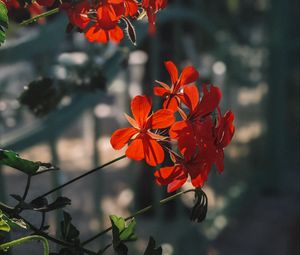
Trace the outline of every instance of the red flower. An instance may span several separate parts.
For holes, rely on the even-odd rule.
[[[181,75],[178,75],[178,71],[176,67],[172,61],[166,61],[165,66],[171,78],[172,85],[170,86],[162,82],[156,81],[162,87],[154,87],[154,93],[155,95],[164,97],[165,99],[163,106],[166,109],[170,109],[174,111],[177,111],[179,104],[182,99],[183,95],[181,91],[183,87],[194,82],[199,78],[199,74],[195,68],[191,66],[188,66],[183,69]]]
[[[182,110],[178,111],[181,113],[183,120],[174,123],[170,129],[169,133],[170,137],[178,141],[178,147],[183,155],[189,154],[189,157],[193,157],[199,147],[207,146],[207,142],[212,139],[212,130],[213,132],[212,118],[208,115],[216,109],[221,99],[221,92],[218,88],[214,86],[210,86],[210,90],[208,90],[207,85],[203,85],[203,96],[200,101],[199,93],[197,87],[192,85],[193,86],[186,86],[184,89],[184,93],[183,102],[188,106],[189,110],[189,114],[187,116]]]
[[[190,175],[192,185],[195,187],[202,187],[207,179],[210,170],[210,166],[206,163],[205,158],[199,152],[195,157],[191,158],[185,158],[187,157],[182,158],[176,155],[177,156],[171,154],[171,157],[175,165],[167,167],[163,167],[155,172],[156,182],[160,185],[167,186],[167,192],[173,192],[181,187],[187,180]]]
[[[90,11],[91,7],[91,6],[88,1],[82,1],[75,4],[66,2],[63,2],[61,6],[60,4],[60,9],[65,10],[67,13],[69,20],[70,23],[75,26],[81,29],[84,29],[90,21],[90,19],[88,16],[88,12]]]
[[[20,8],[20,5],[18,1],[16,0],[3,0],[4,4],[6,5],[7,9],[16,9]]]
[[[215,128],[214,127],[215,147],[215,162],[218,170],[221,172],[224,170],[224,151],[223,149],[227,146],[228,146],[231,141],[235,131],[235,128],[233,124],[234,118],[234,114],[230,111],[226,112],[223,118],[219,107],[218,109],[217,124]]]
[[[148,17],[149,25],[149,31],[151,34],[155,33],[156,29],[155,28],[156,17],[156,13],[161,9],[165,8],[167,4],[167,0],[143,0],[142,2],[142,6],[143,8],[146,12]]]
[[[126,151],[126,157],[136,160],[140,160],[145,159],[149,165],[154,166],[163,162],[164,158],[164,150],[157,140],[162,140],[166,138],[150,131],[153,129],[162,129],[171,126],[175,121],[172,110],[159,110],[149,116],[152,106],[151,100],[146,96],[136,96],[131,102],[131,108],[134,118],[132,118],[126,115],[127,120],[132,126],[132,127],[120,129],[114,132],[111,138],[111,144],[113,148],[118,150],[122,148],[131,141]]]
[[[80,2],[76,4],[64,4],[60,7],[66,10],[70,21],[70,23],[85,31],[85,37],[91,42],[107,43],[110,40],[116,43],[118,43],[123,39],[124,35],[123,30],[119,27],[119,22],[122,17],[133,16],[137,13],[138,9],[138,3],[134,0],[103,0],[97,6],[93,6],[87,1]]]

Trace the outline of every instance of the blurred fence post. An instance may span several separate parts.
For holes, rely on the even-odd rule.
[[[289,45],[288,41],[289,14],[289,2],[285,0],[272,1],[270,16],[270,35],[269,46],[270,50],[269,65],[269,91],[267,116],[268,126],[268,143],[267,147],[269,164],[266,173],[268,176],[272,176],[272,183],[266,184],[270,188],[276,188],[281,186],[280,182],[281,182],[280,174],[289,169],[289,163],[287,149],[287,88],[284,84],[287,82],[288,70],[288,53]]]

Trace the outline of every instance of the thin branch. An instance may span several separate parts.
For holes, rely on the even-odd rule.
[[[20,217],[30,228],[32,230],[37,234],[41,236],[42,236],[48,240],[58,244],[65,247],[74,248],[74,244],[67,242],[64,241],[56,238],[52,236],[51,236],[45,232],[40,230],[37,228],[31,223],[22,217]],[[87,254],[92,255],[96,255],[96,253],[87,249],[86,249],[82,247],[77,247],[81,250]]]
[[[163,205],[171,201],[184,194],[191,192],[195,192],[195,189],[190,189],[188,190],[179,192],[173,195],[159,201],[159,205]],[[112,227],[110,227],[102,231],[96,235],[92,237],[81,243],[81,246],[84,246],[93,241],[99,237],[107,233],[111,230],[112,230]],[[143,214],[153,208],[153,205],[150,205],[138,211],[126,218],[125,217],[125,221],[127,221],[133,219],[133,218]]]
[[[29,24],[37,21],[41,18],[42,18],[53,15],[54,14],[59,12],[60,10],[59,8],[55,8],[53,9],[48,11],[35,16],[20,23],[20,25],[27,25]]]
[[[36,198],[37,199],[39,199],[48,196],[48,195],[57,191],[85,177],[95,172],[120,160],[125,158],[126,156],[124,155],[122,156],[117,158],[101,166],[95,168],[73,179],[51,190]]]
[[[25,201],[26,197],[27,197],[31,182],[31,177],[33,176],[29,175],[28,174],[27,179],[26,186],[24,192],[23,197],[22,195],[22,200]]]

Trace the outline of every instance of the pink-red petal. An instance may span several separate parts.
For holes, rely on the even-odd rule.
[[[143,138],[143,143],[144,149],[143,147],[145,159],[148,165],[149,164],[151,166],[155,166],[163,162],[164,158],[164,151],[161,146],[156,140],[152,139],[148,136]]]
[[[164,63],[167,70],[170,76],[172,83],[173,84],[175,84],[177,82],[178,78],[178,70],[174,63],[171,61],[167,61]]]
[[[122,148],[129,142],[130,138],[138,132],[135,128],[122,128],[124,129],[119,129],[117,130],[112,134],[110,142],[113,148],[117,150],[121,149]]]
[[[151,125],[152,129],[157,129],[166,128],[172,125],[175,121],[175,119],[173,111],[165,109],[163,109],[156,111],[151,117]]]
[[[144,155],[144,150],[143,139],[139,138],[134,139],[132,142],[128,147],[125,154],[126,154],[127,157],[138,161],[144,159],[145,153]]]
[[[180,81],[179,82],[180,86],[183,86],[194,82],[198,80],[199,76],[199,74],[197,70],[192,66],[186,66],[182,71],[180,78],[179,77]]]
[[[152,104],[151,100],[149,97],[145,96],[137,96],[133,98],[131,102],[131,109],[134,117],[137,122],[141,128],[146,124],[147,118],[151,110]]]

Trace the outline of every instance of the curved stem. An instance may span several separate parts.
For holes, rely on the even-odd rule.
[[[36,22],[38,19],[46,17],[54,14],[59,12],[60,10],[59,8],[55,8],[53,9],[48,11],[35,16],[20,23],[20,25],[27,25],[31,23]]]
[[[124,155],[122,156],[117,158],[105,164],[95,168],[73,179],[51,190],[36,198],[37,199],[39,199],[49,195],[50,194],[63,188],[78,180],[83,178],[99,170],[116,162],[120,160],[125,158],[126,156]]]
[[[40,241],[43,243],[43,247],[44,251],[43,254],[45,255],[49,255],[49,245],[47,239],[41,236],[37,235],[31,235],[33,236],[28,236],[17,239],[0,245],[0,250],[6,250],[14,246],[23,244],[23,243],[31,241]]]
[[[32,224],[28,221],[22,217],[20,217],[30,228],[32,230],[39,235],[47,239],[48,240],[58,244],[65,247],[74,248],[74,244],[67,242],[64,241],[56,238],[52,236],[51,236],[45,232],[40,230],[37,228]],[[83,248],[84,247],[79,247],[79,249],[83,251],[85,253],[91,255],[96,255],[96,253],[87,249]]]
[[[173,195],[159,201],[159,205],[163,205],[171,201],[184,194],[191,192],[195,192],[195,189],[190,189],[188,190],[179,192]],[[93,241],[99,237],[112,230],[112,227],[110,227],[102,231],[96,235],[92,237],[81,243],[81,246],[84,246]],[[127,221],[133,218],[143,214],[153,208],[153,205],[150,205],[138,211],[126,218],[125,217],[125,221]]]

